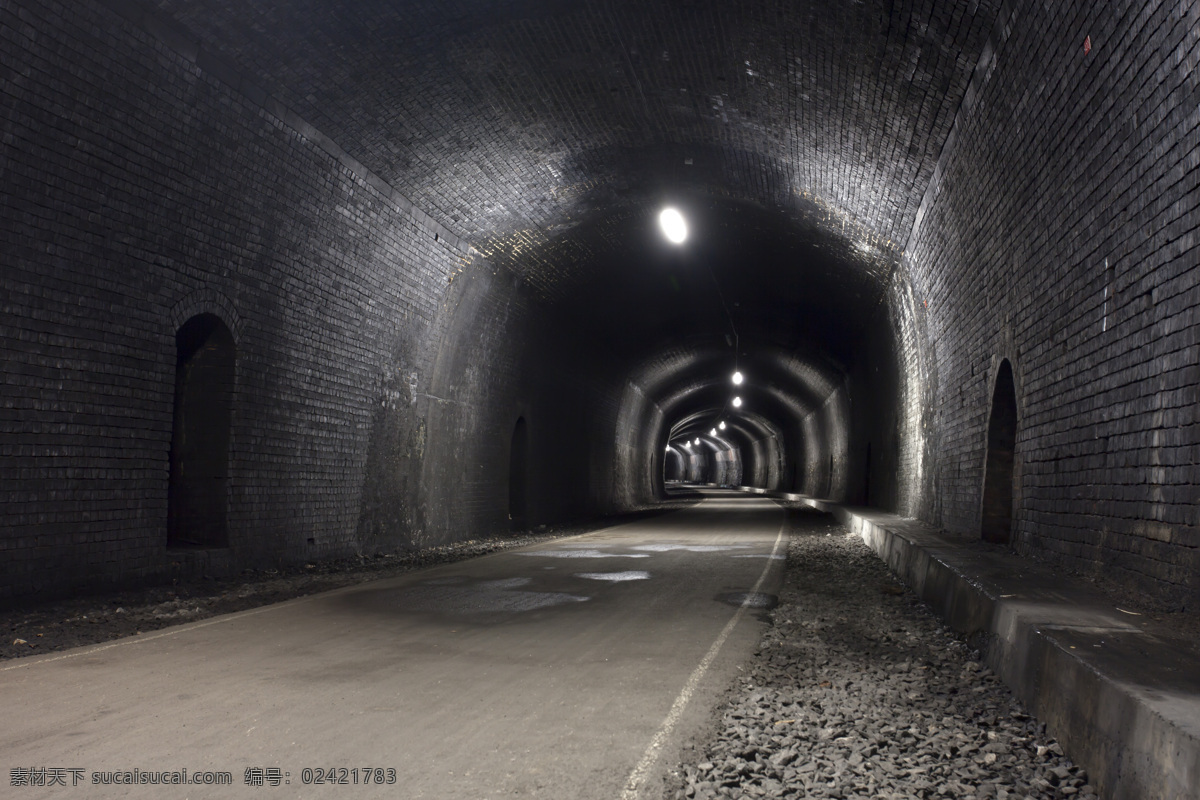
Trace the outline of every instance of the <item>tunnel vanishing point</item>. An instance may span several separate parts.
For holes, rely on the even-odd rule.
[[[1,258],[0,265],[0,602],[11,604],[258,567],[429,547],[490,533],[654,508],[672,481],[749,487],[890,513],[1136,594],[1169,611],[1200,610],[1200,72],[1200,1],[799,0],[795,2],[475,0],[3,0],[0,4]],[[679,212],[688,235],[673,243],[659,225],[664,208]]]

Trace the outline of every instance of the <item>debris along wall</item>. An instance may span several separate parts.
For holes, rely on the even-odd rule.
[[[987,427],[995,382],[1002,359],[1012,364],[1017,404],[1013,538],[1018,549],[1194,609],[1200,596],[1200,532],[1195,515],[1200,444],[1200,371],[1196,357],[1200,331],[1200,275],[1197,245],[1200,121],[1197,110],[1200,4],[1075,3],[1013,3],[1002,16],[972,82],[906,252],[915,290],[923,301],[935,368],[935,519],[951,531],[978,536]]]

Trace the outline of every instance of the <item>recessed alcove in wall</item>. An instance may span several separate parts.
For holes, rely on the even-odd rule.
[[[998,369],[992,399],[988,428],[981,521],[981,536],[985,541],[1007,545],[1011,539],[1011,524],[1014,492],[1013,474],[1017,419],[1017,404],[1011,363],[1005,358]]]
[[[528,527],[529,469],[529,450],[528,427],[524,417],[519,417],[515,424],[511,440],[509,466],[509,515],[512,530],[523,530]]]
[[[871,470],[872,447],[870,442],[867,442],[863,471],[863,478],[862,501],[864,505],[871,506],[871,488],[870,484]]]
[[[176,379],[168,493],[168,522],[167,545],[171,547],[228,547],[227,506],[229,451],[236,354],[234,339],[226,324],[214,314],[201,313],[186,321],[176,333]]]

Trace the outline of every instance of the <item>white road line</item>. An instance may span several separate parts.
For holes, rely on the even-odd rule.
[[[678,723],[692,696],[712,663],[716,658],[728,637],[740,621],[753,597],[757,594],[776,559],[768,558],[763,570],[754,586],[691,675],[646,750],[642,758],[630,775],[621,796],[621,800],[636,800],[647,775],[657,760],[662,747]],[[786,520],[779,529],[771,554],[775,557],[781,543],[786,525]]]

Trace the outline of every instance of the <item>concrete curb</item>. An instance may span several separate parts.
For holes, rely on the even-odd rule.
[[[1161,623],[1114,607],[1110,600],[1086,584],[1062,576],[1043,564],[1030,562],[1004,548],[948,536],[925,523],[863,508],[853,508],[801,495],[771,492],[745,487],[745,491],[803,503],[829,513],[865,541],[922,598],[980,649],[989,665],[1060,742],[1068,756],[1087,769],[1090,782],[1108,800],[1193,800],[1200,795],[1200,644],[1180,638]]]

